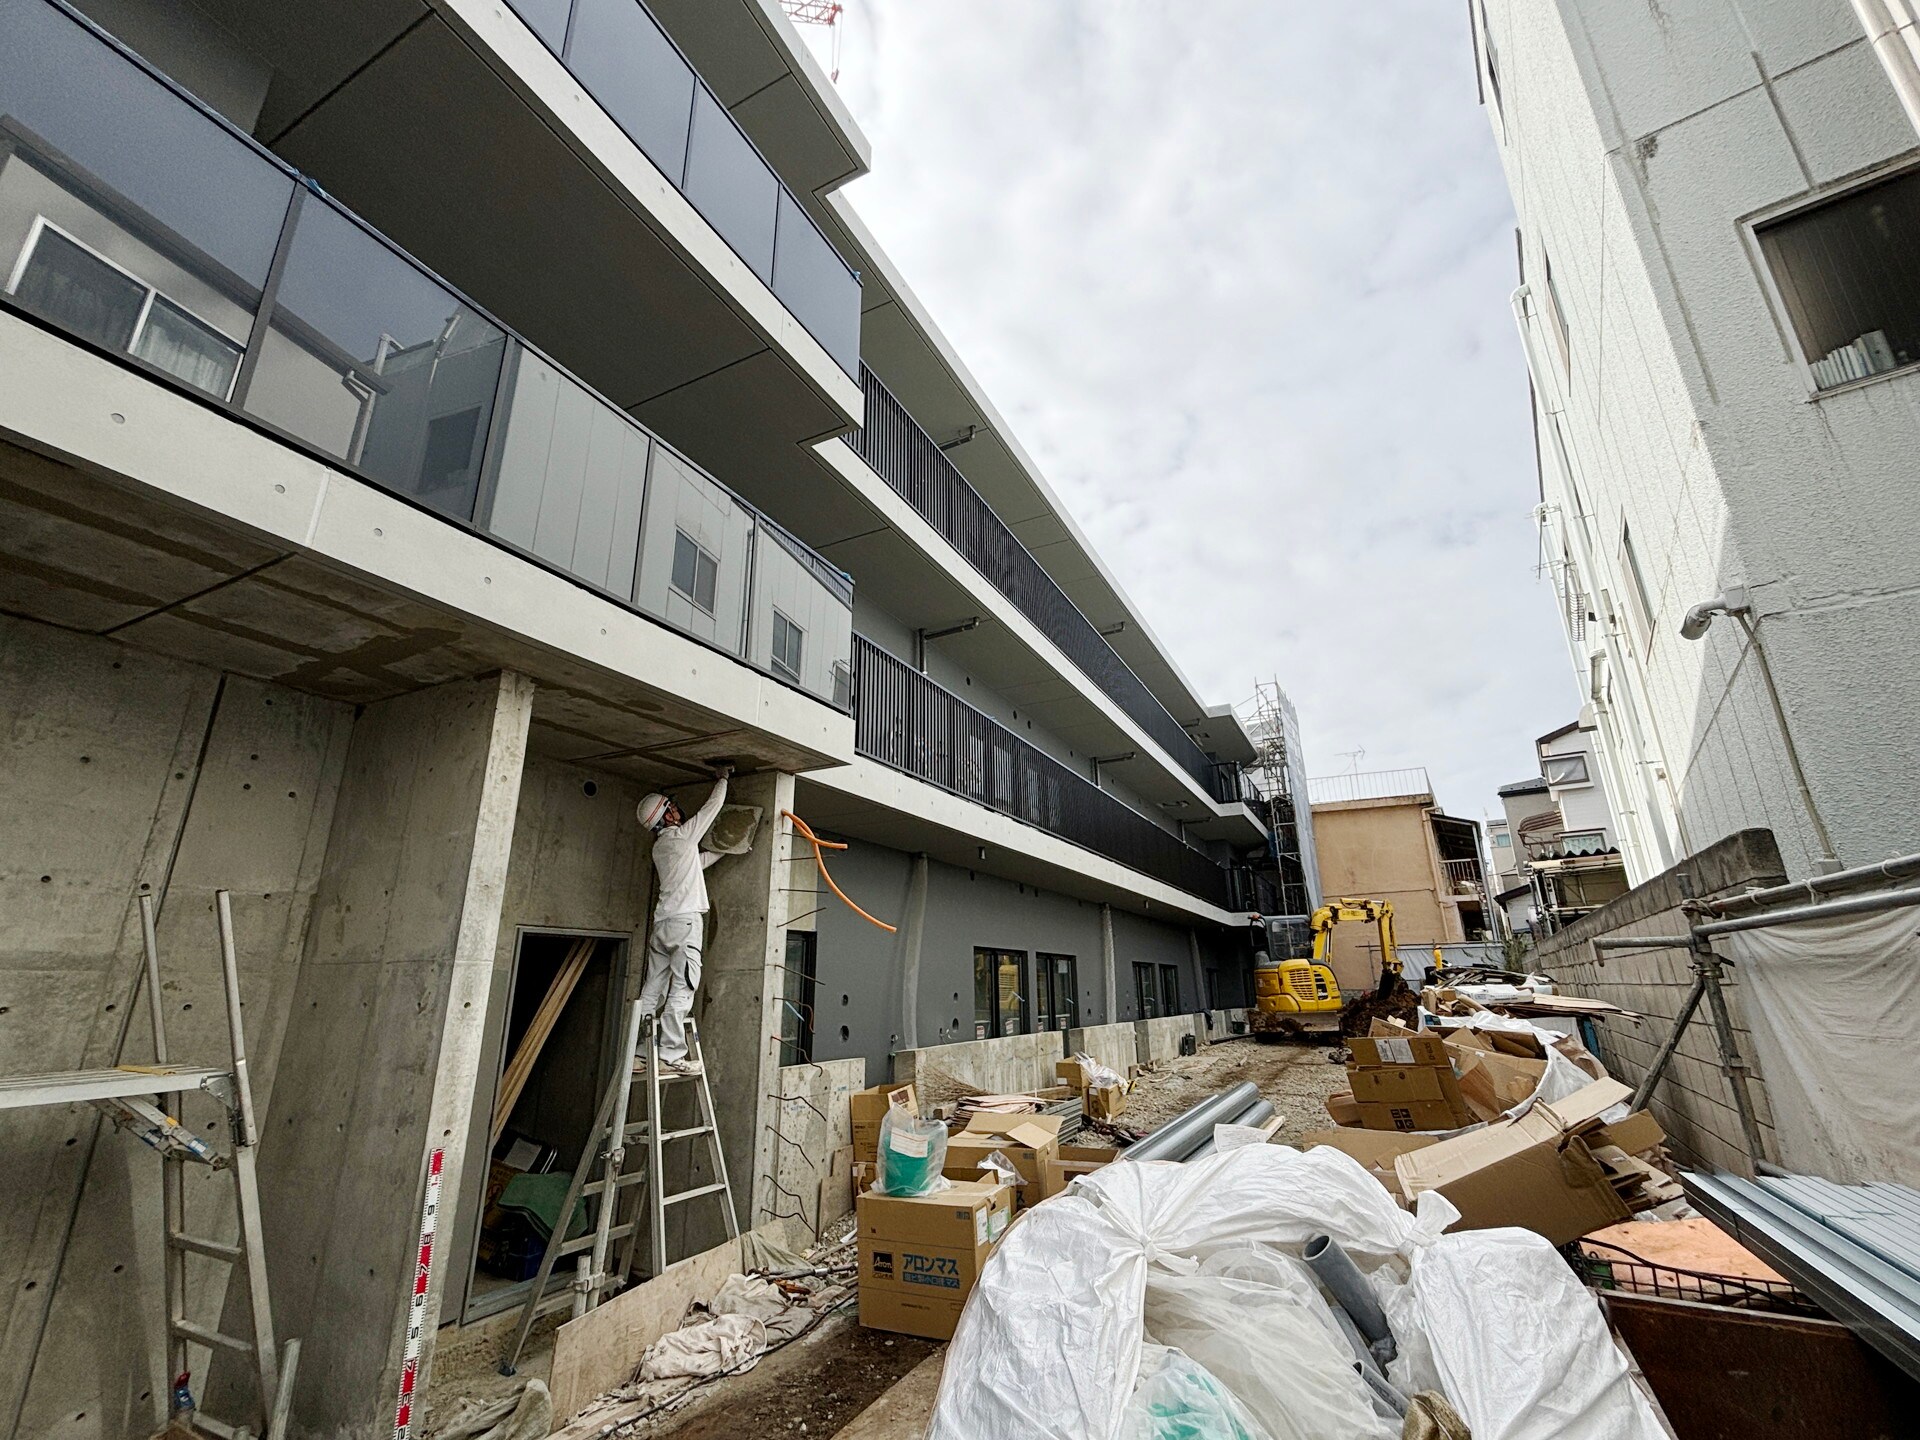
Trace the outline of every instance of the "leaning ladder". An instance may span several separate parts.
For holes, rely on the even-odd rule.
[[[667,1267],[666,1216],[668,1207],[717,1195],[728,1237],[738,1240],[739,1232],[699,1031],[694,1021],[687,1020],[688,1053],[698,1064],[697,1076],[662,1075],[653,1038],[654,1021],[636,999],[631,1008],[622,1052],[602,1096],[594,1125],[575,1170],[514,1333],[500,1363],[500,1373],[511,1376],[536,1318],[566,1307],[577,1319],[619,1291],[630,1274],[644,1206],[653,1275]],[[673,1193],[651,1179],[665,1175],[664,1152],[668,1143],[703,1139],[716,1181]],[[654,1121],[661,1113],[663,1086],[678,1083],[695,1085],[695,1122],[685,1128],[667,1129]],[[574,1209],[583,1198],[595,1201],[592,1232],[568,1239]],[[571,1286],[547,1293],[547,1285],[559,1260],[574,1256],[576,1272]],[[625,1168],[629,1143],[645,1140],[644,1160],[633,1170]],[[625,1219],[621,1217],[623,1195],[636,1188],[642,1191],[641,1204],[627,1205]],[[643,1087],[644,1114],[631,1119],[635,1090]],[[610,1271],[607,1261],[617,1241],[618,1261]]]
[[[232,1058],[229,1068],[178,1065],[170,1062],[163,1015],[153,896],[142,895],[139,901],[155,1064],[0,1079],[0,1110],[89,1102],[160,1154],[163,1164],[164,1273],[169,1409],[172,1413],[173,1378],[188,1374],[188,1345],[230,1350],[251,1357],[264,1429],[224,1422],[195,1410],[193,1427],[217,1440],[280,1440],[286,1430],[300,1342],[288,1340],[284,1356],[275,1349],[258,1196],[256,1157],[257,1135],[245,1048],[229,891],[216,892],[223,979]],[[233,1336],[187,1319],[186,1260],[191,1253],[244,1269],[251,1322],[247,1336]],[[234,1182],[239,1224],[237,1243],[231,1244],[185,1234],[185,1169],[190,1163],[228,1170]],[[221,1104],[228,1114],[231,1154],[222,1155],[178,1119],[184,1094],[202,1090]]]

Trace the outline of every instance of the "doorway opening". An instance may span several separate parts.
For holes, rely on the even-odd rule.
[[[518,935],[489,1121],[493,1133],[464,1318],[468,1322],[524,1302],[539,1266],[573,1172],[587,1143],[620,1046],[620,999],[626,992],[628,936],[587,932],[522,929]],[[572,1283],[556,1266],[548,1291]],[[576,1229],[586,1207],[577,1206],[572,1229]]]

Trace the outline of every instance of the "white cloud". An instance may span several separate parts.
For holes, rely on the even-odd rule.
[[[1531,739],[1571,718],[1578,703],[1547,588],[1534,578],[1534,476],[1525,373],[1506,300],[1515,282],[1511,212],[1486,116],[1476,103],[1470,40],[1458,5],[1148,4],[1141,0],[855,0],[843,28],[841,90],[873,143],[874,171],[848,192],[1173,655],[1208,697],[1238,700],[1275,673],[1299,705],[1314,772],[1341,769],[1340,753],[1364,747],[1366,769],[1426,765],[1454,812],[1479,816],[1500,784],[1535,772]]]

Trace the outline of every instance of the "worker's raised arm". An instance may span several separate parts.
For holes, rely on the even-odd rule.
[[[711,792],[687,827],[695,844],[704,839],[713,824],[725,800],[728,786],[728,777],[732,772],[730,767],[722,767]]]

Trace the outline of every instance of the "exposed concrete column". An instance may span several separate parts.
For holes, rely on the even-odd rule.
[[[294,1412],[299,1435],[367,1433],[392,1424],[423,1203],[432,1156],[441,1153],[442,1221],[453,1215],[476,1076],[535,686],[523,676],[508,674],[417,692],[368,706],[355,724],[274,1091],[263,1125],[262,1189],[277,1332],[304,1340]],[[432,1270],[424,1327],[436,1327],[445,1263]]]
[[[929,859],[923,851],[914,856],[906,913],[902,930],[903,961],[902,970],[902,1010],[900,1040],[896,1050],[918,1048],[918,1013],[922,947],[928,885]]]
[[[696,1004],[727,1167],[740,1224],[746,1229],[778,1208],[773,1188],[778,1138],[773,1129],[780,1090],[780,1007],[783,994],[789,860],[793,839],[781,812],[793,808],[794,780],[790,774],[767,772],[738,777],[729,786],[728,803],[760,807],[762,815],[752,850],[722,860],[706,871],[710,902],[701,991]],[[687,1252],[724,1239],[712,1201],[676,1208],[687,1211]],[[689,787],[686,798],[702,798],[705,790]]]
[[[1120,1010],[1119,997],[1116,985],[1116,958],[1111,905],[1103,903],[1101,907],[1101,935],[1107,1012],[1105,1019],[1109,1024],[1118,1020]]]
[[[1205,1011],[1213,1009],[1213,996],[1207,994],[1207,967],[1200,961],[1200,932],[1189,925],[1187,929],[1187,954],[1193,958],[1193,983],[1200,987],[1200,993],[1196,998],[1201,1002],[1194,1008]]]

